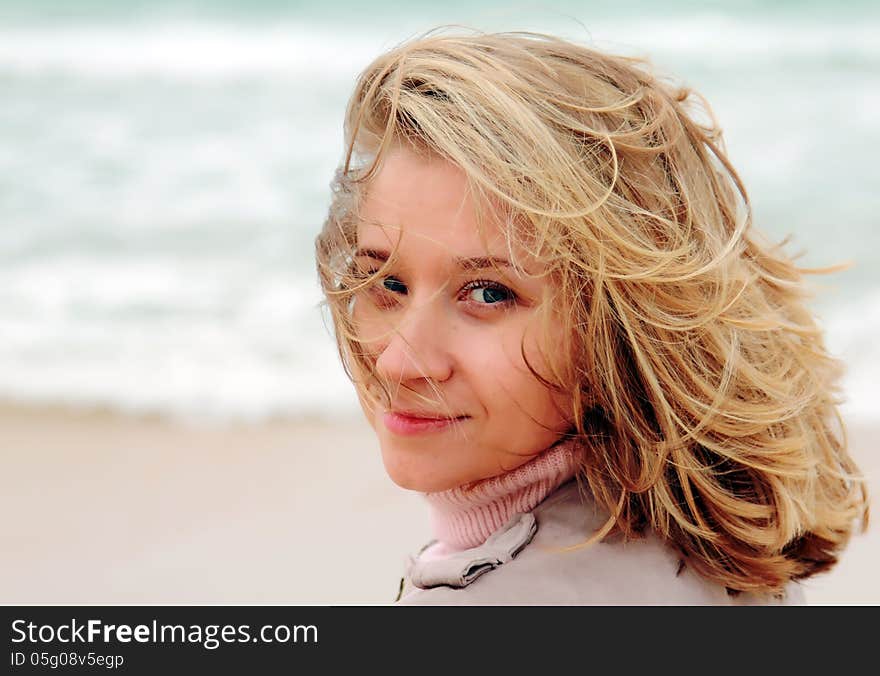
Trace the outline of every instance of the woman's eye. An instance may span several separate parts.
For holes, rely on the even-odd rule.
[[[494,283],[478,282],[472,282],[466,289],[466,293],[467,299],[477,303],[489,305],[496,304],[507,303],[513,300],[515,296],[512,291],[503,286]]]
[[[403,296],[409,294],[405,284],[395,277],[389,276],[378,280],[367,288],[367,291],[377,307],[384,309],[389,309],[397,307],[399,301],[398,296]]]
[[[387,277],[382,280],[382,287],[386,290],[390,291],[394,293],[405,294],[407,293],[407,289],[404,283],[393,277]]]

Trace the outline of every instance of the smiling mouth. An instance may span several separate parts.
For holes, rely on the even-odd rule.
[[[387,429],[394,434],[406,436],[442,431],[469,418],[471,416],[443,417],[426,417],[425,415],[399,411],[386,411],[383,415],[383,421]]]

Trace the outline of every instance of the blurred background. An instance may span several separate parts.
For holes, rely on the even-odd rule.
[[[876,2],[635,0],[518,2],[289,2],[278,0],[0,0],[0,401],[0,458],[2,462],[0,602],[383,602],[393,598],[404,554],[427,539],[425,507],[387,481],[320,310],[312,244],[329,202],[329,181],[342,154],[342,115],[357,73],[379,52],[440,23],[455,23],[485,30],[528,30],[554,33],[608,51],[642,56],[707,96],[725,132],[729,154],[751,194],[756,226],[778,240],[790,233],[802,266],[854,263],[848,271],[812,279],[815,306],[832,350],[848,363],[843,411],[853,430],[858,458],[869,470],[880,424],[880,222],[877,156],[880,146],[880,8]],[[880,602],[880,586],[864,573],[878,561],[863,536],[848,576],[834,572],[811,594],[816,602]],[[343,546],[350,531],[366,562],[353,569]]]

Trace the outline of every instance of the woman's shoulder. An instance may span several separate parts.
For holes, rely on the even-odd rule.
[[[408,567],[399,603],[403,605],[454,605],[513,604],[520,605],[655,604],[714,605],[803,604],[803,591],[794,583],[783,598],[764,597],[747,594],[729,595],[724,588],[692,572],[673,549],[651,532],[641,539],[627,541],[611,539],[577,548],[600,528],[607,519],[573,480],[558,489],[528,514],[518,515],[483,545],[435,560],[419,556],[412,558]]]

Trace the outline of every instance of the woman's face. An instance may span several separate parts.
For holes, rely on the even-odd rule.
[[[378,437],[386,470],[393,481],[402,487],[425,492],[440,491],[499,474],[518,466],[555,442],[570,427],[562,400],[531,374],[521,353],[523,344],[528,362],[543,375],[548,375],[542,356],[549,346],[540,343],[536,312],[547,278],[520,275],[508,265],[511,255],[497,214],[484,215],[487,248],[478,234],[473,202],[467,193],[465,175],[457,166],[440,159],[427,159],[401,148],[387,154],[383,167],[371,182],[361,206],[355,263],[360,273],[376,272],[397,245],[396,261],[382,278],[355,298],[354,322],[364,350],[375,360],[376,375],[387,385],[391,397],[373,408],[362,396],[360,405]],[[513,251],[519,263],[530,273],[540,272],[540,267],[521,251]]]

